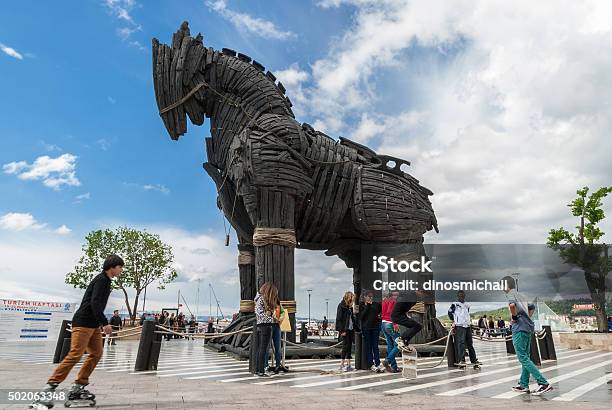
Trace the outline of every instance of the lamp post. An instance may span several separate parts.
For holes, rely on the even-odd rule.
[[[327,298],[325,299],[326,303],[326,317],[329,321],[329,317],[328,308],[329,298]]]
[[[518,293],[519,289],[518,285],[519,279],[519,277],[520,273],[516,272],[514,274],[513,272],[511,276],[514,278],[515,282],[515,288]]]
[[[310,326],[311,312],[310,305],[311,307],[311,295],[312,289],[307,289],[309,299],[308,300],[308,326]]]
[[[201,278],[198,278],[197,280],[198,284],[197,291],[196,310],[196,323],[199,319],[198,320],[199,311],[199,306],[200,288]]]

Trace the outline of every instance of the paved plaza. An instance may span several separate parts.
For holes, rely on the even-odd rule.
[[[199,341],[171,340],[163,344],[157,371],[133,372],[137,348],[136,341],[122,341],[115,346],[105,347],[105,354],[92,378],[90,389],[97,397],[99,408],[237,408],[282,408],[298,406],[308,408],[336,408],[340,406],[352,408],[378,408],[397,405],[410,405],[416,408],[585,408],[610,408],[612,393],[607,382],[612,366],[612,352],[598,351],[557,349],[558,360],[543,362],[542,372],[553,384],[555,390],[539,397],[512,393],[509,388],[516,383],[520,367],[514,356],[505,354],[504,343],[479,343],[475,346],[484,365],[481,370],[447,369],[445,361],[441,366],[429,368],[440,360],[435,358],[419,358],[419,377],[415,380],[408,380],[397,374],[376,374],[365,370],[348,373],[333,372],[338,368],[338,359],[304,359],[287,361],[292,372],[265,379],[257,378],[248,373],[248,363],[205,349]],[[54,346],[50,343],[40,344],[6,344],[0,353],[0,379],[2,388],[34,389],[42,385],[53,368],[51,363]],[[4,405],[4,408],[26,408],[22,405]]]

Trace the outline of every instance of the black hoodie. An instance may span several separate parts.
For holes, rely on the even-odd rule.
[[[355,327],[355,319],[353,313],[352,307],[348,306],[343,299],[339,304],[337,309],[336,318],[336,330],[341,333],[342,332],[348,330],[349,324],[349,317],[353,322],[353,330]]]

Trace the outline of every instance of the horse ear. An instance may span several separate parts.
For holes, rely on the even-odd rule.
[[[186,36],[190,36],[190,32],[187,21],[184,21],[179,28],[179,30],[175,33],[174,33],[172,41],[172,48],[173,52],[180,49],[182,41]]]

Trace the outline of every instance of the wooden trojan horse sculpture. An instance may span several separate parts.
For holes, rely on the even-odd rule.
[[[432,193],[399,167],[410,165],[405,160],[377,154],[369,148],[343,138],[337,141],[305,124],[296,121],[283,85],[259,63],[247,56],[225,48],[221,52],[204,46],[202,35],[191,37],[187,22],[173,35],[171,47],[153,39],[153,73],[155,92],[160,115],[171,138],[175,141],[186,132],[186,115],[194,125],[201,125],[209,117],[211,138],[206,138],[207,163],[203,166],[217,186],[219,206],[237,233],[239,254],[238,259],[241,289],[240,313],[253,312],[253,300],[257,287],[267,280],[277,285],[282,304],[287,307],[295,330],[294,269],[294,248],[327,250],[326,255],[338,255],[354,271],[353,280],[356,294],[361,293],[360,246],[365,243],[401,243],[422,244],[424,233],[438,226],[429,198]],[[421,308],[421,315],[435,319],[435,307],[431,304]],[[432,333],[424,338],[430,340],[439,335]]]

